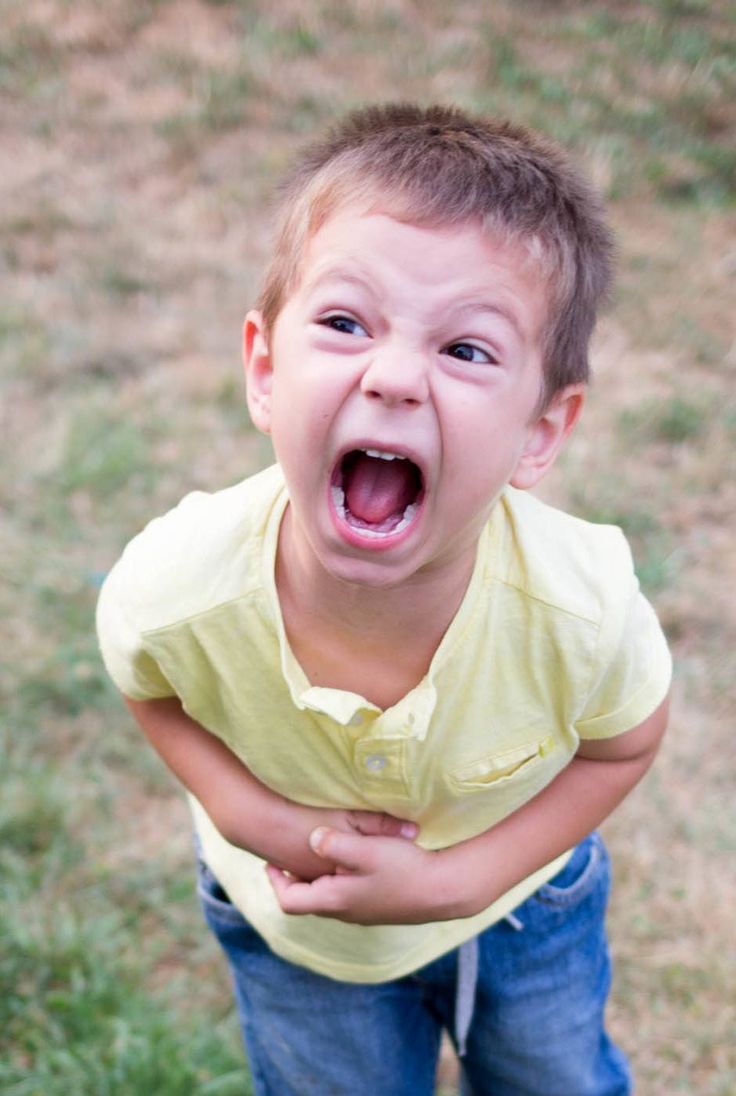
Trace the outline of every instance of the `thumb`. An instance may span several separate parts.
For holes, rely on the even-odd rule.
[[[363,835],[347,833],[321,826],[316,828],[310,833],[309,842],[311,849],[318,855],[350,871],[359,871],[368,869],[373,860],[373,841]]]

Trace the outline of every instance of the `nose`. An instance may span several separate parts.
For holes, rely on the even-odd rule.
[[[361,391],[367,398],[381,401],[388,406],[404,405],[409,406],[418,406],[425,402],[429,395],[429,381],[426,362],[423,355],[416,350],[407,348],[385,348],[375,352],[363,374],[361,382]]]

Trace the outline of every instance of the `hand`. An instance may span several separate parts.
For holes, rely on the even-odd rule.
[[[283,912],[294,914],[314,914],[358,924],[408,924],[447,919],[459,915],[451,890],[443,853],[424,850],[412,842],[391,837],[345,833],[319,826],[310,836],[311,849],[329,864],[331,871],[309,882],[295,878],[269,863],[266,870]]]
[[[411,842],[417,837],[418,827],[415,823],[399,819],[385,813],[375,811],[321,808],[310,807],[281,799],[278,815],[263,832],[261,846],[254,850],[283,871],[288,871],[292,878],[304,882],[339,870],[339,866],[330,860],[329,854],[316,852],[309,837],[316,829],[327,829],[348,835],[370,837],[399,838]]]
[[[353,810],[338,809],[319,812],[328,815],[327,824],[320,827],[324,829],[332,828],[344,833],[356,833],[368,836],[403,837],[413,841],[417,835],[419,827],[415,823],[399,819],[385,813],[366,810]],[[310,836],[309,845],[319,855],[323,855],[314,845]]]

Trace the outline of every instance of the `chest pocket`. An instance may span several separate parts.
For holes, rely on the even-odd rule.
[[[458,791],[489,790],[497,786],[506,785],[518,778],[531,776],[539,763],[551,753],[554,747],[554,739],[551,735],[511,749],[494,753],[486,757],[453,770],[448,774],[451,786]]]

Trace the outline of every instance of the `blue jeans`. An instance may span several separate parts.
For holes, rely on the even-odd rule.
[[[610,963],[603,921],[611,877],[608,855],[598,833],[580,843],[566,867],[505,920],[480,933],[475,1006],[462,1061],[463,1091],[468,1096],[628,1096],[632,1087],[626,1059],[605,1034],[603,1012],[610,985]],[[328,979],[277,957],[231,903],[208,868],[200,861],[199,892],[207,923],[219,941],[230,964],[241,1023],[257,1096],[431,1096],[443,1028],[453,1037],[459,951],[449,952],[409,976],[377,985],[351,984]]]

